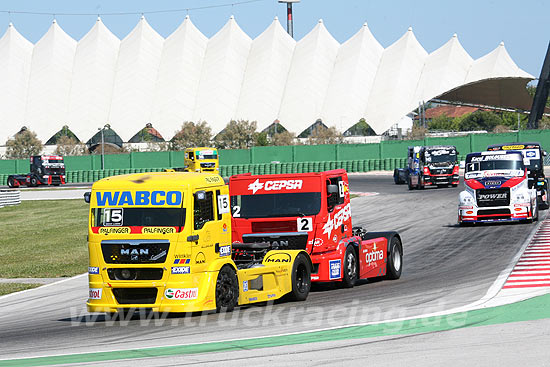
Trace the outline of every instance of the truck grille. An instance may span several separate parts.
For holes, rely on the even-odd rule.
[[[478,207],[508,206],[510,201],[510,192],[509,188],[500,188],[498,189],[480,189],[476,190],[476,199]]]
[[[106,240],[101,242],[101,245],[104,261],[109,264],[139,264],[164,263],[166,260],[169,248],[169,241],[157,240]]]
[[[107,271],[110,280],[121,280],[125,281],[130,280],[161,280],[163,275],[163,268],[108,268]]]
[[[430,169],[430,173],[434,175],[445,174],[452,174],[452,169]]]
[[[114,288],[112,290],[118,304],[154,304],[156,300],[157,296],[158,290],[157,288]]]
[[[275,249],[302,250],[306,248],[308,237],[307,233],[296,232],[292,233],[273,233],[251,234],[247,234],[243,235],[243,243],[266,242],[270,244],[274,250]]]
[[[200,163],[201,168],[213,168],[215,167],[215,163],[214,162],[210,162],[208,163]]]

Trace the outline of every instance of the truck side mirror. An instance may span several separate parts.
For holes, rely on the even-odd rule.
[[[331,184],[327,186],[327,192],[330,194],[334,194],[339,192],[338,187],[339,186]]]
[[[191,235],[187,237],[187,241],[190,242],[195,242],[199,240],[199,235]]]
[[[91,200],[91,192],[85,192],[83,196],[84,196],[84,201],[89,204]]]
[[[460,168],[463,169],[465,168],[465,161],[460,161]]]
[[[543,150],[543,156],[547,156],[548,155],[547,151]]]

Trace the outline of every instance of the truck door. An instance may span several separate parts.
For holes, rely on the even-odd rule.
[[[192,256],[196,263],[199,264],[217,257],[230,256],[231,252],[230,244],[231,236],[228,217],[223,215],[229,213],[229,197],[226,193],[222,194],[221,189],[211,188],[195,192],[193,202],[193,235],[198,236],[198,240],[194,241],[192,247]]]
[[[330,219],[332,222],[333,229],[331,232],[331,238],[329,239],[332,243],[337,244],[346,232],[351,229],[350,208],[346,206],[345,193],[346,186],[341,176],[327,178],[326,184],[327,196],[327,207]]]

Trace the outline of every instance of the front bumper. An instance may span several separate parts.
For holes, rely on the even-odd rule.
[[[448,184],[458,185],[459,183],[459,175],[455,175],[451,174],[452,175],[424,175],[423,177],[425,186],[426,185],[450,185]]]
[[[325,252],[318,254],[312,254],[311,258],[313,265],[313,270],[311,276],[312,282],[326,282],[339,281],[343,278],[344,252],[340,249],[337,250]]]
[[[533,213],[531,212],[531,208],[529,204],[522,203],[520,204],[512,204],[508,206],[485,207],[479,208],[476,206],[459,206],[458,213],[458,222],[461,223],[496,222],[507,221],[515,221],[528,220],[533,218]]]
[[[201,272],[199,273],[177,275],[177,280],[170,280],[166,282],[158,281],[98,281],[97,276],[95,281],[91,279],[89,283],[90,297],[87,302],[87,308],[89,312],[116,312],[122,309],[149,309],[155,312],[195,312],[215,309],[215,288],[217,272]]]

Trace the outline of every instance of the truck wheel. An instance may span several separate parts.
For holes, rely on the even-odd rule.
[[[12,188],[16,187],[15,183],[15,179],[13,177],[9,177],[7,183],[8,187]]]
[[[36,187],[38,184],[38,180],[34,177],[33,176],[30,180],[30,183],[32,187]]]
[[[216,312],[231,312],[238,303],[239,289],[238,280],[235,271],[230,266],[226,265],[221,268],[218,274],[216,285],[216,290],[215,294],[216,300]]]
[[[409,190],[413,190],[413,187],[411,178],[409,176],[408,181],[408,188]]]
[[[342,288],[352,288],[357,280],[358,276],[357,256],[353,245],[349,245],[346,249],[344,260],[343,273],[343,278],[341,284]]]
[[[294,301],[303,301],[307,299],[309,292],[311,288],[311,269],[310,264],[308,260],[304,254],[299,254],[295,259],[292,270],[292,290],[290,294],[290,299]]]
[[[386,278],[393,280],[398,279],[401,277],[403,258],[401,241],[398,237],[394,236],[391,240],[389,246],[390,251],[389,254],[386,267]]]

